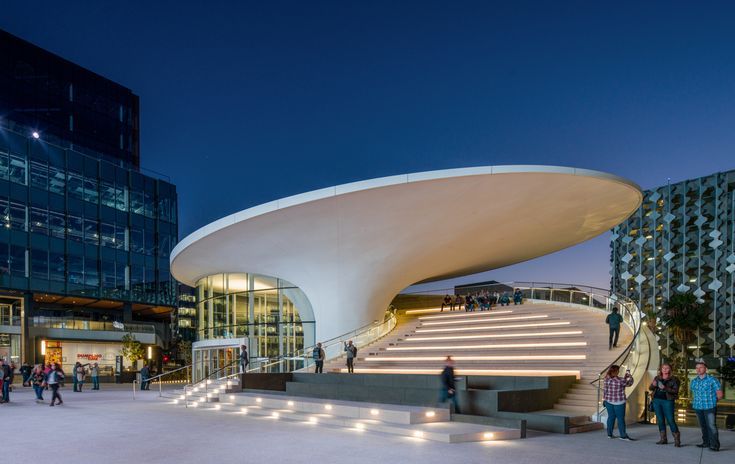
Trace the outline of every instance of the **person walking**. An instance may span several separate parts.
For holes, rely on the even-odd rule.
[[[346,361],[348,373],[354,373],[354,360],[356,356],[357,352],[357,347],[354,345],[352,340],[350,340],[344,344],[344,350],[346,353]]]
[[[64,403],[58,390],[65,377],[63,372],[56,362],[51,364],[51,369],[45,378],[46,383],[52,391],[52,397],[50,405],[52,408],[55,404],[55,401],[59,401],[56,404],[60,405]]]
[[[92,380],[92,390],[98,390],[100,389],[99,384],[99,368],[98,363],[94,363],[91,367],[90,369],[90,373]]]
[[[78,390],[78,379],[76,374],[77,370],[77,369],[81,364],[80,362],[76,362],[73,367],[72,370],[73,392],[77,392]]]
[[[40,403],[44,401],[43,397],[43,393],[45,386],[45,382],[46,376],[41,364],[35,366],[30,375],[28,381],[32,386],[36,395],[36,402]]]
[[[660,439],[656,444],[663,445],[668,444],[666,426],[667,422],[674,438],[674,447],[681,447],[680,432],[674,418],[675,401],[678,397],[680,386],[680,380],[672,374],[672,368],[670,364],[665,363],[660,366],[657,376],[653,380],[649,388],[653,393],[653,406],[660,435]]]
[[[322,347],[322,343],[320,342],[314,347],[312,355],[314,360],[315,366],[315,373],[323,373],[323,367],[325,356],[325,352]]]
[[[78,389],[77,392],[82,392],[83,383],[85,379],[86,371],[83,365],[78,362],[74,373],[75,379],[75,383]]]
[[[713,451],[719,451],[720,446],[717,426],[716,424],[717,402],[723,398],[723,390],[719,381],[714,377],[707,374],[707,367],[704,360],[698,359],[695,364],[696,376],[690,381],[690,391],[693,398],[692,405],[698,420],[702,434],[702,443],[695,446],[701,448],[709,447]]]
[[[247,346],[243,345],[241,345],[240,350],[240,356],[239,360],[240,368],[240,373],[242,373],[243,374],[247,372],[247,368],[249,364],[249,355],[247,350]]]
[[[634,441],[626,432],[625,414],[626,404],[625,388],[632,385],[634,380],[629,370],[626,370],[624,378],[618,377],[620,366],[616,365],[611,365],[604,380],[604,389],[603,404],[607,411],[608,416],[607,421],[607,432],[608,438],[614,438],[613,431],[616,419],[617,420],[619,433],[619,439],[627,441]]]
[[[454,407],[454,414],[460,414],[456,392],[456,388],[454,370],[454,362],[451,356],[447,356],[444,367],[440,375],[441,383],[441,387],[439,401],[440,405],[442,405],[448,400],[450,400]]]
[[[620,325],[623,321],[623,317],[618,313],[618,308],[614,307],[611,314],[606,317],[605,323],[609,325],[609,350],[617,347],[620,329]]]
[[[140,372],[141,378],[141,385],[140,389],[143,390],[147,390],[149,389],[148,384],[148,380],[150,377],[150,370],[147,364],[146,362]]]
[[[10,386],[12,383],[12,376],[10,364],[9,362],[4,360],[0,360],[0,375],[2,375],[2,381],[3,379],[2,388],[2,402],[5,403],[9,402],[9,396]]]

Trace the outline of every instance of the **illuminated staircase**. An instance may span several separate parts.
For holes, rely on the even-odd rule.
[[[597,378],[599,372],[615,359],[633,337],[626,325],[622,327],[618,348],[608,350],[608,327],[605,323],[606,312],[592,308],[550,303],[526,304],[516,306],[500,307],[484,312],[439,312],[437,308],[405,311],[392,333],[369,346],[359,348],[355,366],[355,373],[416,374],[438,374],[442,369],[446,356],[451,355],[455,362],[456,375],[521,376],[541,376],[574,375],[578,380],[552,409],[542,412],[568,416],[584,427],[595,412],[597,403],[597,389],[589,383]],[[326,372],[346,372],[344,357],[329,361],[324,367]]]

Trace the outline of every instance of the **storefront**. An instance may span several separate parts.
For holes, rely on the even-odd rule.
[[[42,354],[46,364],[53,362],[60,363],[64,371],[68,373],[72,372],[74,365],[78,362],[91,365],[97,363],[100,370],[100,376],[105,377],[113,377],[115,372],[115,366],[116,356],[120,356],[122,349],[122,343],[84,342],[60,340],[46,340],[42,342]],[[129,360],[124,360],[124,366],[127,368],[130,364]]]

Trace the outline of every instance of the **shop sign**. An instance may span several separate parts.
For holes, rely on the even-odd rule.
[[[0,346],[5,347],[7,347],[11,345],[10,336],[10,334],[0,334]]]
[[[124,330],[124,324],[121,322],[117,321],[113,321],[112,325],[113,325],[114,328],[120,330]]]
[[[92,361],[102,360],[103,356],[102,354],[90,353],[78,353],[77,355],[77,359],[82,359]]]

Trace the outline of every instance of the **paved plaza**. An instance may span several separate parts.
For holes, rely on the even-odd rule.
[[[74,393],[67,386],[62,392],[65,404],[51,409],[47,404],[36,404],[30,388],[16,388],[9,404],[0,405],[0,416],[5,427],[4,462],[24,462],[31,456],[39,456],[45,461],[51,451],[54,464],[87,462],[122,463],[205,463],[216,462],[239,463],[265,462],[270,464],[285,463],[437,463],[550,464],[554,463],[587,464],[592,459],[611,463],[732,463],[735,459],[735,432],[720,430],[723,451],[716,453],[694,447],[699,441],[699,429],[687,428],[681,430],[685,447],[676,450],[673,445],[657,446],[658,433],[655,426],[632,426],[629,433],[640,441],[632,442],[607,439],[604,431],[573,435],[530,433],[529,439],[501,442],[447,444],[359,431],[280,421],[270,418],[249,417],[241,414],[170,406],[159,399],[157,391],[140,392],[133,401],[130,387],[102,385],[103,390]]]

